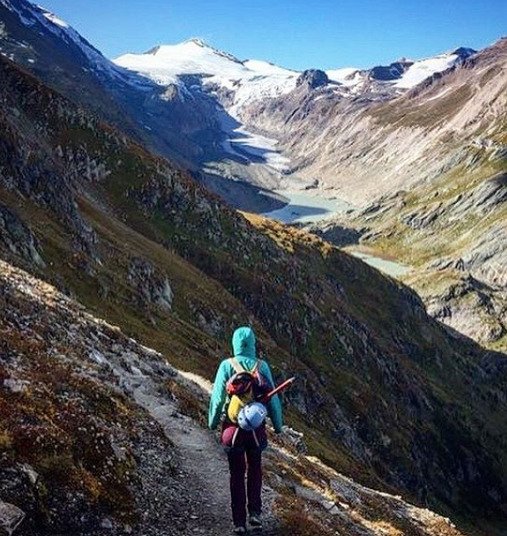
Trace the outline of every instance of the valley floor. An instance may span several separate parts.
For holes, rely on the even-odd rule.
[[[336,197],[327,197],[317,194],[313,194],[303,191],[277,190],[276,193],[286,199],[287,203],[284,207],[262,214],[266,217],[284,223],[302,225],[321,224],[337,216],[343,215],[355,208],[351,204]],[[410,267],[403,264],[376,254],[375,250],[371,248],[367,249],[351,246],[346,251],[388,275],[398,278],[410,272]]]
[[[337,216],[343,215],[348,211],[353,210],[353,206],[346,202],[335,197],[329,198],[299,191],[278,190],[276,193],[282,196],[288,201],[284,207],[262,214],[266,217],[287,224],[312,225],[319,225]],[[411,268],[392,259],[387,259],[376,252],[374,249],[354,246],[350,246],[345,250],[371,266],[392,277],[399,278],[410,273]]]

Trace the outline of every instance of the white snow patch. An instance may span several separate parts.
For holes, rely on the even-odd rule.
[[[362,78],[359,69],[352,67],[348,67],[346,68],[342,68],[330,70],[327,70],[326,73],[328,77],[331,81],[334,81],[346,86],[350,86],[354,85],[359,82]]]
[[[405,89],[408,89],[414,87],[429,77],[436,73],[442,72],[450,68],[456,63],[459,58],[458,54],[443,54],[432,58],[417,61],[412,65],[411,65],[398,81],[394,85],[394,87]]]
[[[266,165],[279,174],[283,174],[288,172],[291,161],[277,150],[277,140],[253,133],[247,130],[245,126],[237,122],[230,116],[224,113],[219,116],[222,131],[228,135],[227,139],[222,142],[222,147],[227,153],[251,160],[253,162],[257,161]]]
[[[282,75],[284,76],[291,72],[295,73],[297,75],[301,74],[298,72],[289,70],[278,66],[272,63],[260,60],[247,60],[243,62],[244,66],[253,71],[261,75]]]
[[[321,94],[323,95],[319,95],[313,99],[314,101],[315,102],[316,102],[323,99],[328,98],[329,98],[329,95],[325,94]]]
[[[49,21],[58,26],[62,28],[66,28],[66,29],[70,27],[67,23],[52,13],[45,11],[41,6],[37,6],[43,11],[43,14]]]

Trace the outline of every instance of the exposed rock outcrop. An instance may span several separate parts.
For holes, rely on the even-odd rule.
[[[338,247],[343,247],[351,245],[358,244],[360,239],[366,231],[347,226],[345,221],[343,226],[339,223],[331,222],[327,223],[323,222],[304,226],[305,230],[320,236],[327,241]]]
[[[26,514],[20,509],[14,505],[5,502],[0,500],[0,534],[3,536],[11,536],[16,530],[22,522]]]
[[[174,295],[167,276],[158,273],[153,265],[145,259],[139,258],[132,258],[129,264],[128,273],[129,283],[135,288],[142,304],[153,304],[169,311],[172,309],[172,304]]]
[[[15,213],[0,203],[0,249],[11,254],[39,267],[43,267],[45,264],[39,251],[40,247],[36,238],[32,232],[19,218]]]
[[[479,281],[469,275],[464,275],[456,278],[457,282],[453,283],[440,294],[429,292],[424,297],[430,314],[459,332],[485,343],[494,343],[507,335],[507,325],[504,320],[507,316],[507,290],[493,287]]]
[[[305,85],[311,89],[316,89],[325,86],[329,83],[329,78],[325,72],[317,69],[311,69],[305,71],[301,74],[297,80],[296,85],[297,86]]]
[[[372,80],[389,81],[396,80],[400,78],[403,73],[407,71],[407,70],[414,62],[402,59],[387,66],[377,66],[371,69],[369,76]]]

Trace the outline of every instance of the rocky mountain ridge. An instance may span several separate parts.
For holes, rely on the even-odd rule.
[[[497,412],[505,395],[504,356],[483,350],[469,340],[454,337],[427,316],[419,299],[410,290],[312,236],[250,215],[248,221],[228,208],[167,161],[151,155],[118,132],[55,93],[7,61],[0,60],[4,84],[0,89],[2,132],[0,140],[2,213],[7,214],[9,238],[0,241],[1,256],[54,283],[111,323],[118,324],[125,332],[164,353],[175,365],[211,378],[219,358],[227,353],[229,333],[240,323],[252,323],[258,332],[262,351],[268,354],[278,377],[294,371],[300,378],[299,390],[288,397],[290,420],[305,433],[310,451],[320,454],[327,463],[367,483],[404,491],[423,503],[434,504],[445,511],[480,512],[482,517],[503,507],[503,415]]]
[[[494,348],[505,349],[505,311],[506,197],[507,147],[505,143],[505,130],[507,74],[507,40],[504,39],[470,59],[459,69],[419,87],[394,103],[361,112],[364,121],[367,115],[371,137],[386,140],[383,144],[373,142],[373,150],[364,150],[363,156],[357,157],[366,145],[358,138],[352,143],[350,154],[341,152],[343,173],[355,173],[346,167],[355,161],[355,169],[365,172],[367,163],[381,174],[387,193],[348,219],[341,218],[336,224],[337,229],[349,226],[361,230],[363,244],[372,247],[413,267],[413,273],[407,280],[425,299],[434,315],[454,328]],[[368,188],[368,179],[357,178],[364,188]],[[350,143],[353,138],[345,133],[342,142]],[[380,192],[377,180],[374,191]],[[358,164],[358,157],[365,162]],[[331,233],[329,221],[326,226]]]
[[[0,4],[0,17],[4,24],[0,40],[0,52],[32,72],[51,86],[78,103],[98,112],[110,122],[162,155],[177,160],[184,167],[191,168],[203,183],[235,206],[263,211],[279,207],[281,202],[271,195],[259,195],[256,186],[271,189],[278,188],[288,172],[296,183],[301,165],[291,161],[292,153],[279,143],[278,125],[273,129],[257,119],[257,107],[290,94],[302,74],[258,60],[241,61],[196,39],[177,45],[155,47],[145,54],[127,54],[117,59],[116,64],[108,60],[66,23],[51,13],[25,0],[3,0]],[[368,99],[385,100],[404,92],[416,81],[460,63],[472,53],[471,49],[459,48],[447,54],[419,62],[405,61],[406,74],[414,73],[408,80],[398,79],[394,65],[366,70],[348,68],[327,71],[326,98],[336,101],[364,96]]]
[[[460,65],[476,53],[472,49],[461,47],[447,54],[416,62],[408,60],[364,70],[350,68],[325,71],[312,69],[299,73],[264,62],[248,60],[243,62],[200,41],[191,40],[181,44],[161,46],[145,54],[127,54],[116,59],[115,63],[153,81],[163,87],[170,87],[177,91],[184,107],[184,102],[201,98],[203,94],[216,102],[221,131],[218,136],[225,151],[208,153],[200,165],[209,173],[249,182],[261,187],[273,189],[297,185],[301,167],[293,150],[285,141],[294,137],[292,110],[291,106],[296,95],[302,96],[307,104],[298,103],[297,108],[305,122],[305,130],[313,128],[313,112],[320,115],[322,106],[316,102],[324,98],[324,107],[336,102],[360,100],[370,103],[391,100],[432,76]],[[216,183],[212,180],[207,182],[208,187],[216,191]],[[284,158],[284,165],[272,164],[280,161],[280,149]],[[226,198],[234,206],[234,192]],[[311,144],[313,138],[306,136]]]

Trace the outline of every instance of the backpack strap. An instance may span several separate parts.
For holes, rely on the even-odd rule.
[[[261,367],[263,363],[264,362],[260,359],[257,359],[255,364],[252,370],[251,371],[252,374],[255,374],[256,372],[260,372]]]
[[[246,369],[241,365],[236,357],[233,357],[228,360],[230,364],[234,369],[236,373],[245,372],[249,372],[254,375],[258,370],[259,372],[263,363],[262,359],[257,359],[255,364],[251,371]]]
[[[246,372],[246,371],[241,365],[238,360],[234,357],[228,360],[231,366],[232,366],[236,373]]]

